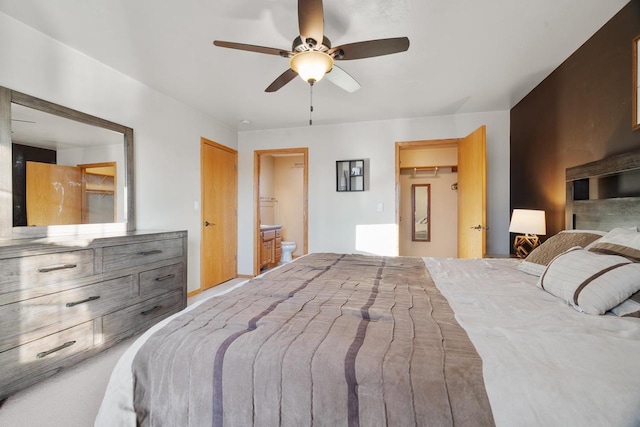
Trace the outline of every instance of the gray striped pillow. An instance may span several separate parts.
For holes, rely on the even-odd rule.
[[[640,263],[634,263],[625,257],[614,255],[604,255],[592,252],[579,248],[574,248],[556,257],[550,263],[538,282],[539,287],[568,303],[579,311],[591,314],[602,314],[618,305],[640,290]]]
[[[583,230],[565,230],[551,237],[535,249],[518,265],[518,269],[526,273],[539,276],[543,273],[546,267],[555,257],[571,248],[576,246],[585,247],[605,235],[606,233],[597,231]]]

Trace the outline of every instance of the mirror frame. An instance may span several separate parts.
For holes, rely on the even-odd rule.
[[[638,105],[639,101],[638,97],[640,89],[640,70],[638,70],[640,57],[640,35],[633,39],[632,55],[632,94],[632,129],[636,130],[640,129],[640,109]]]
[[[431,209],[430,197],[431,193],[430,188],[431,184],[412,184],[411,189],[412,223],[412,241],[417,242],[430,242],[431,233],[430,232],[431,226],[431,222],[430,207]],[[427,226],[427,238],[420,238],[416,237],[416,187],[427,187],[427,219],[428,217]]]
[[[0,86],[0,239],[47,237],[65,235],[120,231],[135,231],[134,164],[134,154],[133,129],[128,127],[81,112]],[[102,224],[88,224],[60,225],[29,227],[13,227],[12,166],[11,109],[13,103],[75,121],[103,128],[123,134],[125,167],[125,180],[126,222]]]

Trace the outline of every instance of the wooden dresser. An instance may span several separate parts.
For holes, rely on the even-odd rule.
[[[157,232],[136,231],[102,236],[75,236],[66,238],[0,241],[0,400],[61,370],[106,349],[121,340],[145,329],[186,306],[187,231]]]

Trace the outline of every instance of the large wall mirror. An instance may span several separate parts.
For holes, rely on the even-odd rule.
[[[5,88],[0,88],[0,238],[22,238],[118,231],[135,230],[133,170],[133,129]]]
[[[411,187],[412,213],[412,241],[422,241],[429,242],[430,240],[431,217],[430,212],[430,184],[413,184]]]

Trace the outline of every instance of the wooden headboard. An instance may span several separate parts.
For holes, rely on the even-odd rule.
[[[640,225],[640,150],[611,157],[566,169],[566,208],[565,225],[567,229],[586,229],[608,231],[616,227],[631,227]]]

